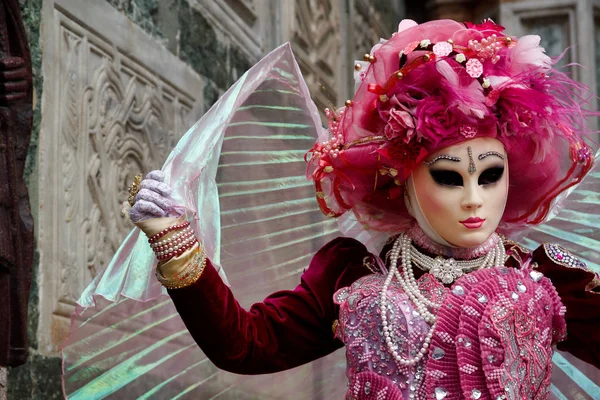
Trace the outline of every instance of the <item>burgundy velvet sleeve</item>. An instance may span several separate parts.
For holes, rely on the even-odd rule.
[[[193,338],[215,365],[221,369],[240,374],[258,374],[276,372],[295,367],[328,354],[342,346],[341,342],[334,338],[331,325],[337,317],[338,311],[331,298],[337,289],[349,285],[362,276],[370,272],[363,264],[363,258],[370,254],[363,245],[353,239],[339,238],[329,243],[317,252],[301,279],[300,284],[293,290],[276,292],[247,310],[240,306],[229,288],[224,284],[211,264],[207,263],[205,270],[199,280],[189,287],[168,291],[177,309]]]
[[[560,350],[567,351],[580,359],[600,368],[600,281],[596,273],[588,269],[561,265],[550,259],[542,246],[533,252],[533,261],[538,263],[537,269],[550,279],[557,290],[563,304],[566,308],[567,339],[556,346]]]

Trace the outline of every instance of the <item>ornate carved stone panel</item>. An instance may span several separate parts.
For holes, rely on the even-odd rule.
[[[44,53],[44,88],[42,126],[39,157],[39,214],[38,245],[40,252],[40,320],[39,328],[40,350],[46,353],[55,352],[67,333],[70,314],[74,309],[75,300],[96,273],[106,265],[132,226],[121,213],[121,203],[126,199],[127,187],[135,174],[159,168],[178,139],[199,116],[202,81],[189,68],[105,3],[88,0],[59,0],[44,5],[44,23],[48,30]]]
[[[317,1],[313,0],[297,0],[293,2],[282,3],[280,10],[283,28],[283,39],[292,42],[294,52],[317,107],[321,110],[333,106],[338,107],[354,95],[354,85],[353,70],[354,60],[362,60],[364,54],[370,51],[371,47],[379,42],[379,37],[387,38],[395,29],[384,24],[380,11],[370,1],[358,0],[346,4],[340,0]]]
[[[380,38],[387,38],[390,36],[389,27],[386,27],[382,24],[379,12],[369,1],[363,0],[356,0],[355,5],[354,17],[352,21],[352,37],[353,47],[352,47],[354,58],[358,60],[362,60],[362,56],[370,51],[373,46],[379,42]]]
[[[340,51],[341,46],[340,23],[341,1],[337,0],[320,1],[314,0],[296,0],[294,8],[294,28],[291,34],[291,40],[294,52],[310,91],[318,109],[322,110],[333,105],[339,105],[340,79],[339,75],[341,62]]]

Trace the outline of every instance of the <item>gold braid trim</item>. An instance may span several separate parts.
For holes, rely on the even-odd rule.
[[[353,146],[358,145],[366,144],[376,142],[382,142],[388,139],[384,136],[368,136],[366,137],[360,138],[348,143],[343,146],[343,149],[347,149]]]
[[[600,278],[596,275],[586,286],[585,288],[586,292],[591,293],[596,295],[600,295]]]
[[[155,274],[157,279],[162,285],[168,289],[177,289],[189,286],[196,282],[202,274],[206,266],[207,257],[204,247],[200,245],[200,249],[193,253],[191,261],[187,263],[183,269],[171,277],[169,278],[164,277],[159,267],[157,267]]]
[[[337,319],[333,321],[332,326],[332,331],[334,334],[335,336],[338,327],[339,325],[339,320]]]

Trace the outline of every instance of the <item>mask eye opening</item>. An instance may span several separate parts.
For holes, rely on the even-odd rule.
[[[481,172],[478,179],[478,184],[483,186],[485,185],[489,185],[493,184],[497,182],[501,179],[504,174],[504,166],[493,166],[488,168]]]
[[[442,186],[451,187],[458,187],[463,186],[463,178],[461,174],[457,172],[452,170],[434,169],[430,169],[429,172],[433,180],[438,184]]]

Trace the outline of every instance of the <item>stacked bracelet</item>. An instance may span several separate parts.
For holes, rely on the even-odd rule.
[[[165,250],[161,251],[155,253],[159,261],[166,261],[174,257],[180,256],[182,254],[187,250],[191,248],[197,241],[196,237],[192,237],[180,244],[175,245]]]
[[[196,244],[197,240],[194,236],[194,232],[191,227],[189,222],[186,222],[169,226],[151,237],[148,240],[152,249],[155,253],[159,261],[166,261],[182,254]],[[171,232],[177,232],[166,239],[162,239]]]
[[[189,286],[190,285],[197,281],[203,272],[206,266],[207,259],[205,250],[203,246],[200,246],[200,249],[193,255],[192,260],[188,263],[184,269],[176,274],[171,278],[165,278],[157,267],[156,271],[156,277],[161,284],[168,289],[177,289]]]
[[[175,230],[179,230],[185,228],[186,228],[191,224],[187,221],[183,223],[170,226],[164,229],[158,233],[149,238],[148,243],[152,244],[156,242],[168,233]]]
[[[167,239],[162,240],[152,243],[151,247],[160,261],[164,261],[180,255],[185,251],[193,246],[197,241],[194,235],[194,232],[189,225],[186,228],[175,234]]]

